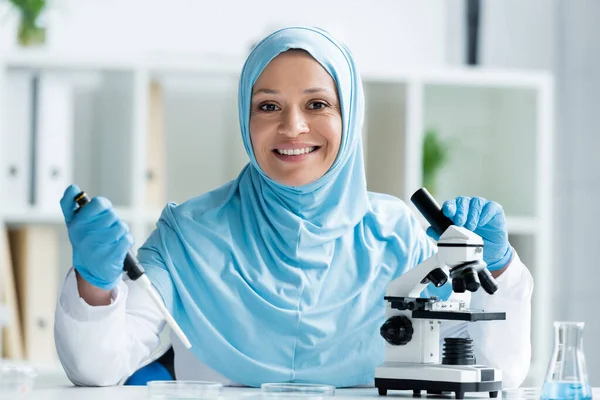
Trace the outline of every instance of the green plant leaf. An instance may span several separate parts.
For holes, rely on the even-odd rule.
[[[14,7],[18,9],[22,17],[23,18],[31,21],[35,21],[41,14],[47,4],[47,0],[9,0],[9,2],[13,4]]]
[[[447,161],[449,153],[448,144],[440,138],[436,130],[432,129],[427,129],[423,138],[422,160],[423,180],[424,185],[433,193],[435,185],[435,177],[438,171]]]

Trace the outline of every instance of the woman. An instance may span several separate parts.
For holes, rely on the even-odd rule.
[[[290,28],[272,33],[253,49],[242,71],[239,89],[239,116],[243,141],[251,161],[233,182],[178,205],[166,205],[154,231],[137,254],[159,294],[193,345],[189,351],[173,336],[176,379],[219,380],[226,384],[257,386],[265,382],[301,381],[330,383],[338,387],[373,384],[374,368],[383,361],[384,343],[378,331],[385,318],[384,294],[388,283],[433,254],[436,249],[405,203],[391,196],[367,192],[361,138],[364,105],[361,81],[349,50],[320,29]],[[141,289],[121,279],[123,260],[133,241],[125,224],[119,221],[107,199],[97,197],[76,214],[73,199],[80,189],[74,185],[68,188],[61,203],[73,249],[73,270],[66,278],[56,312],[56,341],[58,353],[69,378],[78,385],[116,385],[157,355],[164,320]],[[470,299],[473,308],[506,310],[508,321],[479,324],[444,324],[444,336],[474,336],[478,362],[503,369],[505,386],[517,386],[523,381],[529,366],[530,299],[533,284],[531,276],[508,243],[503,211],[499,205],[481,198],[460,197],[444,204],[444,213],[456,223],[481,235],[485,242],[485,259],[500,288],[492,297],[479,290]],[[436,294],[447,298],[450,284]]]

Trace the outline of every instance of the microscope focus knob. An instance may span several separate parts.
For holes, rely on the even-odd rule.
[[[380,332],[381,336],[389,343],[393,345],[405,345],[411,341],[414,331],[411,320],[404,316],[398,315],[390,317],[381,327]]]

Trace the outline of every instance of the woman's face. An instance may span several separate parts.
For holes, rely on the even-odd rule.
[[[250,135],[255,156],[260,167],[270,178],[279,183],[291,186],[299,186],[314,182],[325,174],[335,161],[340,145],[342,130],[342,120],[335,82],[325,69],[305,51],[292,50],[280,54],[269,63],[258,78],[253,88],[250,117]]]

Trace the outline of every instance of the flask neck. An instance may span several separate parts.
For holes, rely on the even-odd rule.
[[[564,349],[571,348],[582,349],[583,345],[583,334],[584,322],[556,322],[555,325],[555,344],[560,347]]]

